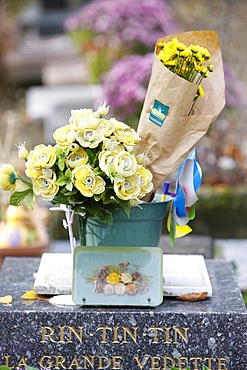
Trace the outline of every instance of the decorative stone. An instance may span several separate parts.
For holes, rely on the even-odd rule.
[[[165,296],[179,296],[190,293],[199,293],[206,292],[209,297],[212,295],[212,288],[203,256],[199,255],[163,255],[163,275],[164,279],[163,292]],[[50,295],[59,294],[71,294],[72,290],[72,258],[71,254],[63,253],[43,253],[34,286],[35,292],[38,294],[46,294]]]
[[[212,370],[241,370],[247,368],[247,312],[230,262],[223,261],[206,260],[206,265],[212,286],[213,295],[202,301],[192,302],[180,301],[172,297],[166,298],[160,306],[154,308],[104,307],[55,306],[46,301],[22,301],[21,296],[34,285],[34,275],[38,270],[40,258],[14,258],[10,257],[5,259],[0,272],[0,296],[12,295],[13,301],[11,305],[0,304],[0,364],[5,364],[14,368],[26,365],[58,369],[109,369],[138,370],[169,369],[171,365],[185,369],[187,364],[193,370],[201,370],[203,363]]]
[[[73,257],[71,253],[44,253],[42,256],[36,277],[35,281],[34,286],[35,293],[40,294],[46,295],[67,294],[71,294],[72,290],[72,283]]]
[[[212,288],[207,270],[205,263],[204,257],[200,255],[168,255],[163,255],[163,274],[164,278],[163,291],[164,296],[179,296],[192,293],[200,293],[207,292],[207,296],[210,297],[212,296]]]

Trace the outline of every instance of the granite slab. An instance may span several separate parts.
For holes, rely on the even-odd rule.
[[[194,370],[201,370],[203,364],[214,370],[244,370],[247,366],[247,313],[231,263],[225,261],[205,260],[213,291],[212,297],[196,302],[185,302],[169,297],[165,298],[160,306],[154,308],[124,307],[80,307],[75,305],[67,306],[53,305],[46,301],[25,301],[20,296],[32,287],[40,262],[40,258],[9,258],[5,259],[0,272],[0,296],[11,294],[14,300],[11,305],[0,305],[0,363],[14,367],[22,367],[26,364],[54,369],[116,369],[133,370],[168,369],[171,365],[185,369],[187,364]]]
[[[247,263],[247,239],[217,239],[213,242],[215,243],[216,254],[215,258],[218,258],[232,262],[238,279],[238,284],[241,290],[242,291],[247,292],[247,267],[246,269]]]
[[[164,296],[179,296],[190,293],[199,293],[206,292],[209,297],[212,295],[212,288],[205,263],[204,257],[201,255],[171,255],[167,254],[163,256],[163,279],[164,277],[163,292]],[[37,294],[71,294],[72,290],[72,271],[73,261],[71,253],[43,253],[34,285],[34,289]]]

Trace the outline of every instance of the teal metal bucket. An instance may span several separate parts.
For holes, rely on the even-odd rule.
[[[172,199],[167,197],[166,201],[161,202],[161,195],[156,195],[153,201],[148,203],[142,203],[138,206],[132,208],[130,214],[130,219],[123,210],[114,215],[114,220],[111,226],[108,225],[96,217],[88,217],[86,224],[86,229],[84,234],[86,246],[129,246],[152,247],[158,247],[162,230],[163,221],[168,203]]]

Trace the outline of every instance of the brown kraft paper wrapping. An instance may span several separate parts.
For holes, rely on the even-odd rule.
[[[172,35],[159,39],[156,43],[151,75],[138,127],[138,133],[142,140],[136,145],[136,153],[146,152],[148,159],[148,163],[147,167],[151,170],[153,177],[154,191],[163,183],[168,175],[175,171],[199,141],[206,133],[211,123],[215,121],[225,105],[225,86],[222,59],[219,40],[216,31],[193,31],[184,33]],[[171,41],[176,36],[178,40],[188,46],[191,44],[203,46],[208,49],[211,54],[210,64],[214,66],[214,71],[209,78],[204,78],[201,84],[205,93],[203,97],[197,100],[190,115],[188,113],[192,105],[193,100],[197,93],[198,85],[187,81],[167,69],[157,57],[159,50],[158,43]],[[161,127],[150,121],[149,116],[155,99],[169,107],[168,113]]]

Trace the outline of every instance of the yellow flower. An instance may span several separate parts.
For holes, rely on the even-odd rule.
[[[108,150],[106,151],[101,151],[99,154],[99,166],[102,171],[106,173],[107,177],[108,176],[110,175],[109,166],[112,164],[115,157],[117,153],[116,151],[112,151]]]
[[[119,152],[123,150],[125,150],[125,148],[123,144],[119,142],[115,136],[111,136],[110,138],[104,138],[102,145],[102,150],[105,150]]]
[[[138,198],[139,195],[141,191],[140,180],[138,176],[137,175],[133,175],[133,176],[127,178],[126,177],[124,181],[118,182],[114,182],[114,190],[118,198],[122,199],[123,200],[129,200],[133,199]]]
[[[137,175],[139,176],[140,180],[141,191],[139,196],[140,200],[145,195],[150,192],[151,192],[153,188],[152,177],[153,177],[151,172],[147,169],[143,167],[141,167],[137,169],[136,174]]]
[[[35,179],[42,175],[42,168],[40,167],[38,168],[31,165],[27,162],[25,164],[27,168],[26,168],[25,172],[26,176],[31,177],[29,178]]]
[[[84,149],[80,147],[79,148],[77,151],[70,153],[66,161],[66,165],[71,168],[74,168],[79,166],[88,162],[88,155]]]
[[[205,47],[200,46],[200,52],[205,61],[209,61],[211,57],[211,55],[208,49],[204,48]]]
[[[53,136],[58,146],[59,145],[61,147],[67,147],[71,145],[75,140],[75,132],[71,125],[66,125],[66,126],[56,129],[54,133],[53,132]]]
[[[102,132],[103,131],[91,129],[85,129],[87,130],[77,132],[76,137],[77,141],[79,142],[82,147],[87,147],[92,149],[95,148],[103,141],[104,137],[104,136]]]
[[[191,43],[190,48],[190,49],[194,55],[195,54],[198,53],[200,50],[200,46],[198,45],[192,45]]]
[[[72,172],[72,179],[76,188],[79,190],[82,195],[87,197],[91,197],[96,194],[101,194],[105,189],[105,181],[99,176],[95,176],[95,175],[92,168],[88,165],[82,165],[80,166],[75,168]]]
[[[180,53],[180,57],[183,57],[185,60],[185,58],[189,58],[191,55],[191,51],[188,47]]]
[[[53,171],[53,173],[52,177],[47,177],[43,175],[42,175],[37,178],[33,180],[33,190],[35,195],[39,195],[43,197],[44,200],[50,201],[54,198],[57,193],[59,189],[59,187],[56,183],[56,175]]]
[[[80,145],[76,143],[72,143],[69,147],[70,151],[75,152],[79,150],[80,146]]]
[[[167,50],[161,50],[157,56],[159,60],[161,60],[164,64],[167,63],[173,59],[174,55],[170,52]]]
[[[54,165],[56,160],[56,156],[54,152],[54,148],[50,145],[46,146],[42,144],[35,146],[33,150],[29,152],[26,165],[28,167],[30,166],[36,168],[44,167],[45,168],[50,168]]]
[[[25,142],[23,143],[21,143],[17,144],[18,152],[18,158],[25,160],[27,159],[28,153],[28,152],[25,146]]]
[[[82,117],[93,116],[93,111],[92,109],[84,108],[83,109],[79,109],[71,110],[71,116],[74,117]]]
[[[75,131],[78,131],[88,129],[93,129],[97,128],[99,120],[99,118],[94,117],[94,112],[90,109],[81,109],[79,110],[72,110],[71,112],[71,116],[69,120],[70,125],[72,126]]]
[[[184,45],[184,44],[179,42],[177,45],[177,50],[180,52],[185,50],[186,49],[186,45]]]
[[[115,130],[114,134],[119,141],[123,143],[126,147],[132,149],[129,147],[131,147],[140,141],[140,137],[139,136],[134,129],[130,128],[129,126],[122,122],[118,121],[114,118],[113,118],[109,120],[115,124]]]
[[[176,65],[176,60],[173,60],[165,62],[163,60],[164,65],[169,67],[172,66],[170,67],[175,67]]]
[[[46,177],[46,178],[53,179],[54,179],[54,176],[56,176],[54,171],[52,169],[48,168],[42,168],[42,175]]]
[[[138,154],[136,156],[136,160],[138,165],[141,166],[145,165],[145,164],[147,161],[147,155],[143,153]]]
[[[110,273],[106,278],[106,282],[110,284],[118,284],[120,280],[120,275],[114,272]]]
[[[115,157],[113,161],[116,173],[117,173],[123,176],[124,177],[129,177],[133,175],[136,171],[137,167],[137,163],[135,157],[128,152],[124,151],[120,151]]]
[[[101,119],[99,120],[98,129],[102,131],[104,136],[107,137],[109,136],[114,132],[115,128],[114,124],[111,121],[103,119]]]
[[[14,168],[11,164],[7,163],[5,164],[3,164],[0,168],[0,187],[5,191],[12,191],[15,189],[16,185],[17,174]]]
[[[204,94],[204,91],[201,85],[198,86],[197,95],[201,98],[203,98]]]
[[[212,64],[211,64],[207,66],[207,68],[209,72],[213,72],[214,70],[214,68]]]

